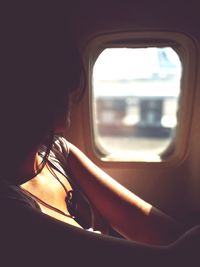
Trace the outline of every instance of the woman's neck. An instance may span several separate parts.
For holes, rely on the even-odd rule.
[[[17,175],[18,175],[20,182],[21,180],[20,184],[21,184],[29,180],[30,180],[36,176],[37,174],[38,169],[41,162],[41,160],[39,156],[38,155],[37,150],[35,150],[31,153],[30,153],[22,163],[20,167]]]

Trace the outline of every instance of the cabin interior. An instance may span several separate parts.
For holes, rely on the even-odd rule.
[[[160,1],[134,0],[112,1],[94,1],[86,0],[70,3],[67,15],[74,35],[77,41],[83,57],[87,81],[83,97],[78,103],[74,101],[71,114],[71,125],[66,134],[67,139],[79,147],[98,165],[123,185],[158,208],[180,221],[193,224],[199,223],[200,217],[200,102],[200,74],[199,70],[200,34],[199,25],[200,19],[197,6],[191,1]],[[124,50],[149,49],[171,49],[178,60],[177,77],[168,77],[161,73],[166,66],[162,65],[155,75],[153,65],[149,67],[149,57],[142,56],[137,62],[133,62],[132,69],[132,76],[121,76],[120,71],[127,70],[127,65],[131,65],[127,58],[121,61],[112,57],[112,49]],[[152,77],[140,77],[141,69],[145,74],[145,69],[152,69]],[[167,106],[165,102],[171,103],[168,107],[167,115],[163,113],[164,108],[161,104]],[[106,49],[111,52],[106,59],[102,56]],[[169,101],[170,97],[175,97],[175,106]],[[138,74],[134,76],[134,63],[136,73],[139,68]],[[161,141],[166,141],[160,148]],[[117,153],[114,147],[117,143]],[[120,70],[117,65],[122,65]],[[142,89],[142,83],[146,89]],[[155,119],[157,113],[159,118]]]

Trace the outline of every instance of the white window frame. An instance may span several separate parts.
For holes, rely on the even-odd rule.
[[[192,108],[194,99],[196,68],[196,49],[195,42],[187,36],[181,33],[171,32],[124,32],[120,33],[103,34],[95,37],[88,43],[84,52],[85,58],[86,73],[89,75],[88,80],[89,89],[85,95],[84,102],[89,108],[83,110],[88,114],[84,114],[84,118],[89,118],[89,120],[86,119],[84,124],[89,127],[84,127],[84,136],[87,137],[86,151],[91,158],[97,163],[101,165],[102,162],[107,162],[107,164],[114,162],[124,164],[132,162],[136,164],[144,163],[143,161],[135,162],[129,159],[115,159],[113,160],[109,159],[96,147],[94,139],[93,116],[93,111],[92,102],[93,98],[92,93],[92,69],[96,60],[100,54],[105,48],[118,47],[128,47],[135,48],[133,47],[158,46],[156,47],[170,46],[176,51],[180,58],[182,65],[182,75],[179,105],[179,118],[176,132],[175,149],[173,154],[167,160],[158,162],[148,162],[148,163],[164,165],[181,163],[180,162],[187,154],[188,149],[187,144],[190,132]]]

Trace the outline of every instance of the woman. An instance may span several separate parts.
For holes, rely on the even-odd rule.
[[[119,265],[149,266],[166,266],[185,263],[187,259],[191,260],[197,254],[193,246],[199,243],[193,232],[198,236],[198,228],[178,239],[184,233],[185,229],[171,218],[138,197],[123,187],[92,163],[80,150],[70,143],[62,136],[69,121],[70,106],[83,82],[83,76],[81,59],[71,35],[66,33],[66,24],[60,16],[44,15],[43,11],[37,13],[37,21],[29,12],[6,27],[3,43],[1,63],[3,67],[1,74],[0,117],[2,129],[1,134],[1,154],[0,159],[1,173],[0,182],[1,240],[2,262],[1,266],[9,266],[14,262],[15,266],[27,266],[34,264],[40,266],[80,265],[86,266]],[[111,228],[118,232],[125,239],[115,238],[108,235]]]

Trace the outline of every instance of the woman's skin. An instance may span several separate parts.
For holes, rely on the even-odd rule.
[[[91,201],[106,220],[112,227],[127,239],[156,245],[168,244],[176,239],[184,230],[181,225],[171,218],[137,196],[125,188],[104,172],[93,163],[76,147],[68,142],[70,150],[67,162],[69,167],[69,172],[73,178],[74,178]]]
[[[127,239],[154,245],[165,245],[170,243],[177,239],[182,234],[185,229],[178,223],[174,220],[137,196],[125,188],[104,172],[93,163],[75,146],[68,142],[69,152],[67,159],[66,166],[68,166],[68,171],[70,175],[75,181],[86,195],[94,207],[103,219],[101,224],[97,219],[96,223],[97,227],[95,230],[99,230],[106,233],[104,221]],[[37,176],[20,186],[49,204],[69,214],[65,201],[66,193],[62,186],[55,178],[49,170],[47,163],[42,170]],[[21,170],[21,175],[35,173],[42,160],[35,149],[22,165]],[[66,113],[66,108],[61,108],[62,112],[58,113],[54,120],[55,133],[66,132],[66,120],[68,128],[70,124],[70,114],[69,107]],[[78,227],[81,227],[73,219],[59,214],[44,206],[39,203],[42,212],[62,221]],[[67,191],[72,189],[69,183],[62,174],[55,170],[56,174],[66,187]],[[66,97],[66,106],[70,107],[72,102],[71,97]]]
[[[110,177],[97,167],[81,152],[69,142],[70,151],[68,161],[70,171],[76,181],[79,182],[81,187],[88,197],[106,220],[112,226],[127,238],[141,242],[160,245],[159,246],[149,245],[145,245],[116,238],[112,238],[83,230],[71,219],[62,218],[41,206],[42,212],[16,201],[9,199],[0,202],[1,216],[1,225],[0,232],[2,248],[2,258],[7,262],[14,260],[15,265],[20,263],[20,266],[26,266],[27,262],[41,266],[65,266],[62,262],[75,266],[125,266],[166,266],[195,266],[194,264],[198,258],[198,248],[200,244],[199,237],[200,231],[198,227],[185,234],[175,242],[181,231],[176,222],[130,192],[117,183]],[[50,203],[67,212],[64,202],[65,194],[63,189],[51,175],[45,165],[41,173],[21,186]],[[41,159],[35,154],[34,161],[27,166],[32,166],[32,172]],[[70,188],[69,184],[57,173],[69,190]],[[10,253],[14,256],[9,257]]]
[[[26,190],[50,205],[57,208],[62,211],[69,215],[69,211],[67,209],[66,203],[65,201],[66,193],[64,189],[58,181],[49,170],[46,164],[40,173],[32,179],[26,182],[19,187]],[[57,212],[50,209],[44,205],[39,202],[38,203],[42,211],[42,212],[66,223],[79,227],[81,227],[73,218],[62,215]],[[67,179],[56,170],[54,170],[56,175],[62,182],[65,186],[68,192],[72,189]],[[42,160],[37,153],[35,159],[36,164],[34,164],[38,166]]]
[[[91,162],[78,148],[68,142],[69,152],[67,163],[71,177],[75,180],[86,195],[92,204],[105,221],[118,232],[127,239],[154,245],[165,245],[171,243],[180,236],[184,229],[174,220],[137,196],[125,188]],[[35,177],[20,186],[47,203],[69,214],[65,202],[66,192],[50,171],[47,163],[40,173]],[[27,175],[35,172],[42,159],[35,152],[35,156],[29,156],[21,169]],[[38,202],[42,212],[64,222],[74,226],[81,227],[74,219],[62,215],[46,207]],[[62,174],[55,170],[53,170],[63,183],[68,191],[72,189],[69,183]],[[96,222],[99,226],[94,230],[106,231],[102,227],[106,225]]]

